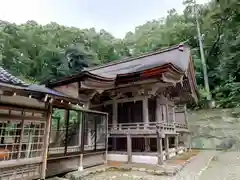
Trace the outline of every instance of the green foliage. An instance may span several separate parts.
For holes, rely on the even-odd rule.
[[[197,81],[201,95],[200,100],[200,108],[202,103],[206,98],[201,88],[204,85],[201,59],[199,53],[199,48],[196,29],[196,20],[193,11],[193,4],[194,0],[185,0],[184,14],[179,14],[173,9],[169,10],[167,17],[150,21],[135,28],[135,32],[128,32],[124,39],[117,39],[109,33],[104,30],[97,32],[94,28],[88,29],[81,29],[63,26],[53,23],[45,25],[40,25],[33,21],[29,21],[24,24],[18,25],[10,23],[4,21],[0,21],[0,63],[13,74],[21,77],[31,82],[39,82],[46,81],[75,73],[83,70],[84,67],[105,63],[129,56],[134,56],[145,52],[152,51],[185,41],[192,47],[192,55],[195,65]],[[222,107],[231,107],[240,105],[239,87],[240,79],[240,10],[238,0],[212,0],[204,5],[196,5],[198,11],[201,30],[204,35],[204,49],[206,58],[210,88],[213,94],[213,98],[216,99],[218,105]]]

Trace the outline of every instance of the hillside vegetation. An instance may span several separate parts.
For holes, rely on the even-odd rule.
[[[203,110],[189,112],[189,121],[190,129],[193,134],[192,139],[192,146],[195,148],[207,149],[230,150],[228,149],[236,150],[240,150],[240,131],[239,133],[240,125],[240,108],[229,108],[225,109]]]
[[[53,23],[45,25],[41,25],[33,21],[29,21],[24,24],[18,25],[0,20],[0,61],[1,65],[15,75],[30,82],[44,82],[77,72],[81,71],[84,67],[105,63],[126,57],[133,56],[146,52],[152,51],[179,43],[185,41],[192,47],[192,54],[196,70],[198,86],[204,100],[205,94],[202,89],[203,81],[201,61],[200,59],[196,29],[196,21],[193,14],[193,0],[186,0],[184,14],[179,14],[173,9],[169,10],[167,17],[149,21],[137,27],[134,32],[128,32],[124,39],[117,39],[109,33],[104,30],[97,32],[94,28],[88,29],[81,29],[74,27],[68,27]],[[213,93],[213,97],[217,100],[218,105],[222,107],[231,107],[238,106],[240,101],[240,36],[240,7],[238,0],[213,0],[206,4],[197,6],[201,28],[204,35],[204,48],[206,57],[210,86]]]

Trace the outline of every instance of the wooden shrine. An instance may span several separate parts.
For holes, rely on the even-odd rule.
[[[192,62],[190,49],[186,44],[181,44],[163,50],[145,54],[137,57],[122,60],[95,67],[88,68],[81,72],[71,76],[63,78],[57,81],[47,84],[47,87],[52,88],[60,92],[64,92],[80,100],[84,108],[108,113],[108,152],[107,159],[111,161],[122,161],[130,163],[141,163],[162,164],[164,160],[170,158],[178,153],[182,153],[185,149],[191,149],[191,137],[188,128],[186,103],[196,103],[198,98],[194,67]]]

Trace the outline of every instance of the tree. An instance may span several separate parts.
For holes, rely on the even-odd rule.
[[[169,10],[166,17],[149,21],[142,25],[137,26],[134,32],[128,32],[124,39],[118,39],[103,29],[98,32],[93,28],[87,29],[81,29],[73,27],[62,26],[56,23],[52,23],[45,25],[41,25],[32,20],[24,24],[18,25],[0,20],[0,63],[12,73],[32,82],[37,82],[45,80],[55,79],[81,71],[86,67],[109,62],[124,58],[130,56],[135,56],[146,52],[153,51],[186,41],[192,47],[192,55],[195,66],[197,82],[201,90],[203,83],[202,67],[199,52],[199,48],[196,29],[196,20],[193,13],[193,4],[194,0],[187,0],[184,2],[185,8],[183,14],[178,14],[175,9]],[[204,47],[210,86],[214,99],[223,107],[237,106],[240,105],[240,97],[238,97],[240,77],[240,15],[239,0],[211,0],[210,2],[202,5],[197,5],[199,16],[199,21],[204,39]]]

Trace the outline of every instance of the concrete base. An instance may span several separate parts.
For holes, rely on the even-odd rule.
[[[83,167],[81,166],[79,166],[78,169],[78,171],[83,171]]]
[[[149,164],[157,165],[158,164],[158,160],[157,153],[151,153],[153,152],[145,153],[134,153],[133,151],[132,156],[132,163]],[[126,162],[128,161],[128,156],[126,152],[108,152],[107,159],[109,161]],[[176,150],[175,148],[170,148],[169,151],[169,157],[171,158],[177,155],[178,154],[182,154],[187,149],[184,147],[180,147]],[[163,150],[163,160],[166,160],[165,150],[164,152]]]

